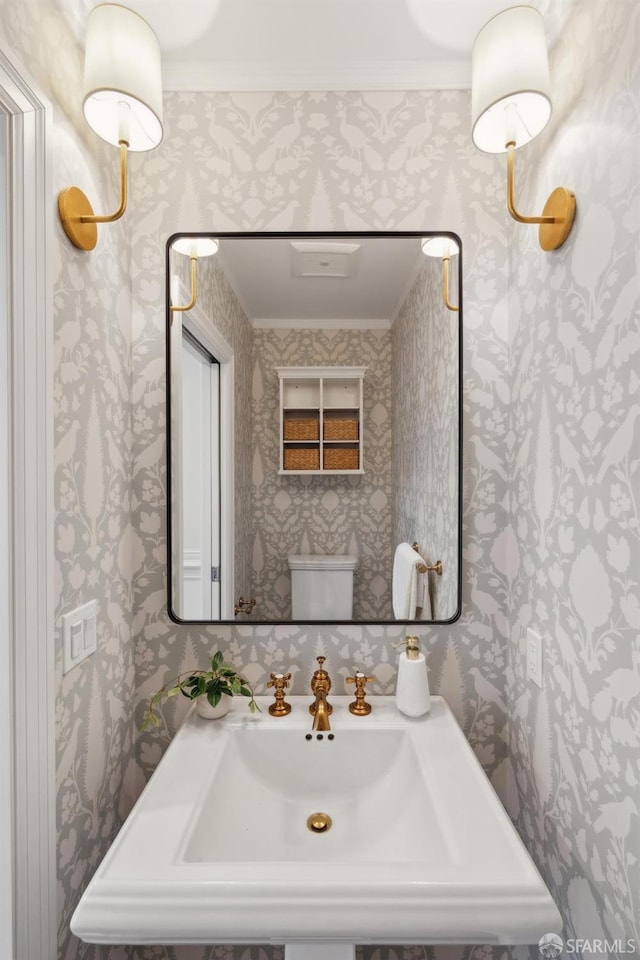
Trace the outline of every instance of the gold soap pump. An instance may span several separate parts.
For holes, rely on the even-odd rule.
[[[425,655],[420,652],[418,636],[410,635],[394,646],[407,648],[400,655],[398,663],[398,673],[396,691],[396,704],[399,711],[410,717],[417,718],[428,713],[431,706]]]

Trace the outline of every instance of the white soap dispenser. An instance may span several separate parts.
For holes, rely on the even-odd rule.
[[[396,703],[398,710],[407,716],[417,718],[428,713],[431,705],[425,656],[420,652],[418,636],[408,636],[396,646],[405,646],[406,650],[399,655],[396,694]]]

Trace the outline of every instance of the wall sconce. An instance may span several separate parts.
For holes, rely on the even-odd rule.
[[[176,253],[190,257],[191,275],[191,299],[186,305],[170,305],[171,313],[189,311],[195,306],[197,298],[197,262],[199,258],[215,255],[220,247],[218,241],[212,238],[183,237],[172,244],[172,250]]]
[[[456,241],[452,238],[445,236],[436,236],[422,240],[422,252],[427,256],[442,259],[443,263],[443,298],[445,306],[451,311],[458,311],[459,307],[450,303],[449,298],[449,261],[452,256],[457,256],[459,252],[459,247]]]
[[[514,197],[514,152],[538,135],[545,127],[551,117],[550,80],[543,21],[539,12],[531,6],[514,6],[496,15],[482,28],[474,43],[472,61],[472,139],[478,149],[490,153],[507,152],[507,204],[510,215],[519,222],[539,224],[539,242],[543,250],[550,251],[559,248],[569,235],[575,218],[576,203],[574,193],[563,187],[555,188],[546,203],[541,217],[526,217],[516,211]]]
[[[67,237],[77,248],[88,251],[95,248],[97,241],[97,224],[113,222],[124,214],[127,202],[127,150],[139,152],[154,149],[162,141],[162,91],[160,49],[156,35],[144,19],[128,8],[106,2],[93,8],[88,17],[85,53],[83,110],[86,121],[100,137],[120,149],[120,203],[115,213],[103,216],[95,215],[87,196],[77,187],[66,188],[58,196],[59,216]]]

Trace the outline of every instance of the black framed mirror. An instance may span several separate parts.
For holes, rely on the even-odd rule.
[[[428,232],[228,234],[174,234],[166,244],[167,314],[168,585],[170,617],[178,623],[452,622],[460,615],[462,504],[462,243],[455,233]]]

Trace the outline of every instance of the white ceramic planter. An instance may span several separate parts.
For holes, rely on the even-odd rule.
[[[208,719],[217,719],[226,715],[230,711],[232,697],[223,695],[216,707],[212,707],[205,696],[201,696],[196,699],[196,711],[201,718]]]

